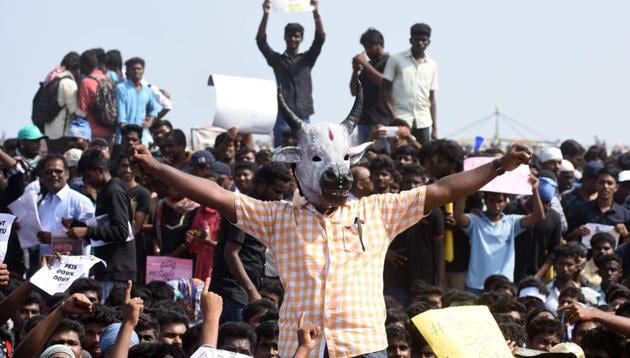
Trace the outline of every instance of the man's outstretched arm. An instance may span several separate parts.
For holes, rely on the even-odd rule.
[[[216,209],[222,215],[232,222],[236,222],[236,213],[234,205],[235,196],[233,192],[225,190],[215,183],[207,179],[187,174],[179,170],[164,164],[157,162],[151,155],[147,148],[143,146],[135,146],[135,151],[134,160],[139,163],[147,173],[157,178],[164,183],[182,193],[187,197],[203,205]]]
[[[426,187],[426,196],[425,213],[429,213],[432,208],[440,207],[445,204],[467,196],[477,191],[498,175],[493,162],[491,162],[471,170],[447,176]],[[511,171],[520,165],[529,163],[531,156],[531,151],[526,147],[519,145],[513,145],[509,152],[497,160],[501,167],[507,171]]]

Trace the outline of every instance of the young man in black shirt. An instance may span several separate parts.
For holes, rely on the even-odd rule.
[[[313,105],[311,71],[320,53],[325,39],[325,35],[318,8],[319,0],[311,0],[315,25],[315,37],[309,50],[303,53],[299,53],[299,46],[303,40],[304,28],[299,23],[290,23],[286,25],[284,37],[286,44],[286,49],[283,54],[273,51],[267,42],[266,29],[271,6],[270,0],[265,0],[263,4],[263,16],[257,33],[256,40],[259,49],[268,63],[273,69],[277,84],[281,87],[283,96],[290,109],[303,120],[309,122],[309,116],[314,113]],[[282,142],[282,133],[289,128],[279,112],[273,131],[274,139],[274,147],[280,146]]]
[[[73,227],[68,230],[68,236],[77,239],[92,239],[92,244],[94,255],[106,262],[107,266],[98,264],[92,269],[96,279],[101,282],[103,289],[103,297],[107,297],[113,287],[126,285],[128,280],[136,281],[136,246],[131,225],[133,214],[129,192],[125,183],[121,179],[112,177],[109,171],[109,163],[101,151],[97,149],[88,149],[82,156],[78,164],[78,169],[83,175],[84,181],[99,191],[96,203],[95,215],[97,219],[97,225],[89,227]]]

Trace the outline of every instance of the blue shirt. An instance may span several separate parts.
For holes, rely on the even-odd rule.
[[[144,84],[137,90],[133,82],[128,80],[116,86],[117,114],[119,124],[133,124],[142,126],[147,116],[157,117],[158,111],[154,96],[150,88]],[[148,144],[150,137],[148,130],[144,128],[142,142],[144,144]],[[116,143],[120,145],[121,139],[120,128],[116,128]]]
[[[501,214],[501,219],[497,222],[491,222],[485,214],[466,214],[470,221],[469,225],[462,230],[469,236],[471,243],[471,251],[468,271],[466,278],[466,285],[471,288],[478,289],[483,289],[484,283],[487,277],[493,274],[500,274],[505,276],[512,282],[514,274],[515,250],[515,238],[525,230],[522,224],[522,219],[525,215],[507,215]]]

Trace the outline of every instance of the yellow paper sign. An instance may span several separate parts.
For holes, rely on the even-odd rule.
[[[513,357],[497,324],[486,306],[463,306],[429,310],[412,318],[413,322],[439,358],[477,357],[482,358],[509,358]]]
[[[310,0],[272,0],[271,4],[274,11],[279,12],[309,12],[313,10],[313,8],[310,4]]]

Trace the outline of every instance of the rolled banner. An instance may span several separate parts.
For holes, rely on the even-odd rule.
[[[444,257],[445,261],[450,262],[454,261],[454,246],[453,229],[446,229],[445,233],[444,242]],[[447,203],[444,207],[445,215],[453,215],[453,203]]]

